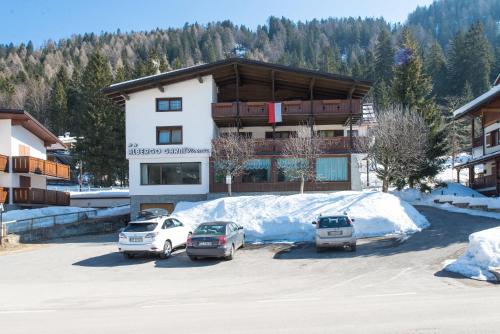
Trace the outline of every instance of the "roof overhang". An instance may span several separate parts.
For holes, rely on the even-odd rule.
[[[472,159],[465,163],[454,167],[456,168],[454,169],[461,169],[471,167],[475,165],[493,160],[497,158],[500,158],[500,151],[491,153]]]
[[[495,100],[500,98],[500,84],[491,88],[490,90],[478,97],[456,110],[455,110],[453,114],[455,119],[459,119],[465,117],[470,117],[471,113],[490,103]]]
[[[17,109],[0,109],[0,119],[9,119],[12,121],[12,125],[19,125],[23,127],[32,133],[40,139],[44,141],[45,148],[55,144],[63,144],[58,138],[58,137],[51,132],[31,115],[27,112],[23,110]]]
[[[277,84],[290,89],[307,89],[314,85],[314,90],[321,94],[336,96],[340,98],[352,97],[361,99],[367,94],[372,85],[371,81],[325,72],[287,66],[242,58],[230,58],[212,63],[199,65],[123,82],[111,85],[103,89],[103,93],[119,105],[124,105],[130,94],[136,92],[156,88],[162,89],[163,86],[174,83],[197,78],[201,81],[202,76],[212,75],[216,84],[220,86],[234,85],[242,79],[263,85],[271,85],[271,80],[276,81]]]

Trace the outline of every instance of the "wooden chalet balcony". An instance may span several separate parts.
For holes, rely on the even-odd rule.
[[[6,188],[0,187],[0,203],[8,203],[8,198],[9,188]]]
[[[0,155],[0,172],[8,172],[8,165],[9,157],[4,155]]]
[[[282,102],[282,119],[284,124],[299,124],[313,117],[316,124],[345,124],[352,115],[353,122],[359,120],[362,116],[362,108],[360,99],[353,99],[352,102],[349,100],[312,100],[314,101],[306,100],[286,101]],[[268,117],[267,106],[267,102],[223,102],[221,103],[212,103],[212,117],[217,125],[235,125],[238,119],[246,125],[268,125],[267,121]]]
[[[45,205],[64,206],[68,206],[70,203],[70,197],[69,193],[57,191],[34,188],[13,188],[13,202],[16,204],[36,204]]]
[[[16,156],[18,157],[13,157],[12,161],[13,166],[12,171],[16,173],[30,173],[44,175],[48,176],[52,178],[56,178],[68,180],[70,179],[70,171],[69,166],[51,161],[41,159],[29,156]]]
[[[471,183],[471,188],[476,189],[483,189],[487,188],[496,187],[498,182],[496,176],[494,175],[490,175],[486,176],[480,177],[474,179]]]
[[[317,138],[320,150],[323,154],[336,153],[358,152],[362,143],[366,141],[366,137],[353,137],[353,147],[350,146],[350,137],[334,137],[330,138]],[[282,154],[284,149],[285,143],[288,139],[253,139],[255,152],[256,155],[265,155]]]

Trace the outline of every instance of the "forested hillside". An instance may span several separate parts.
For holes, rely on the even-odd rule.
[[[80,154],[91,154],[90,149],[108,150],[110,166],[99,166],[102,170],[93,172],[100,175],[123,175],[123,118],[120,112],[99,93],[99,89],[113,82],[234,56],[244,57],[350,75],[374,80],[374,89],[368,99],[375,101],[377,107],[384,107],[391,103],[405,103],[400,94],[406,87],[400,65],[415,57],[418,70],[405,78],[417,74],[423,87],[410,101],[434,101],[441,112],[445,112],[461,101],[478,95],[488,89],[492,81],[500,71],[500,0],[441,0],[428,7],[418,8],[409,15],[407,25],[399,24],[391,25],[383,19],[335,18],[305,22],[294,22],[288,19],[272,17],[264,24],[253,30],[229,21],[212,23],[207,25],[187,24],[181,28],[161,28],[146,32],[120,32],[76,35],[57,41],[48,40],[41,48],[34,48],[33,43],[0,45],[0,107],[25,108],[57,134],[68,131],[86,138],[86,148],[80,148]]]

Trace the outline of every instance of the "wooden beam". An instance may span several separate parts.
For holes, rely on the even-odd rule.
[[[120,93],[126,100],[130,100],[130,96],[124,92],[120,92]]]

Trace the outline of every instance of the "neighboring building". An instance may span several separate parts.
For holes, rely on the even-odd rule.
[[[9,207],[22,206],[69,205],[69,193],[47,190],[47,179],[69,179],[69,167],[63,164],[47,160],[46,148],[57,143],[62,144],[59,139],[28,113],[22,110],[0,109],[0,203],[9,204]]]
[[[53,144],[47,148],[47,154],[48,160],[58,162],[70,166],[70,178],[66,180],[67,179],[53,179],[48,181],[48,185],[66,186],[75,184],[79,179],[79,174],[78,165],[74,163],[73,158],[72,151],[75,147],[77,143],[78,138],[70,135],[70,132],[65,132],[63,136],[58,136],[59,141]]]
[[[322,146],[324,153],[316,162],[318,181],[306,183],[305,191],[327,191],[361,189],[361,183],[358,162],[362,157],[355,149],[359,137],[365,135],[366,127],[358,126],[363,115],[361,99],[369,92],[371,83],[328,73],[285,66],[238,58],[234,58],[213,63],[196,66],[111,85],[103,91],[118,104],[125,106],[126,114],[126,141],[132,211],[153,206],[161,206],[172,209],[176,202],[182,200],[206,200],[209,193],[226,193],[227,187],[222,179],[215,177],[214,164],[210,157],[211,141],[231,126],[238,125],[239,131],[256,141],[256,158],[249,163],[246,175],[233,180],[232,190],[237,193],[276,192],[296,192],[299,188],[298,181],[289,182],[280,170],[282,144],[294,130],[296,125],[307,122],[312,123],[323,139]],[[268,122],[268,102],[281,102],[282,122],[273,125]]]
[[[471,121],[471,133],[472,159],[466,163],[456,167],[459,171],[465,168],[469,168],[469,183],[470,187],[486,195],[495,196],[500,196],[500,137],[499,133],[500,129],[500,86],[497,79],[494,87],[484,94],[478,97],[455,111],[454,116],[455,120],[464,118]]]

